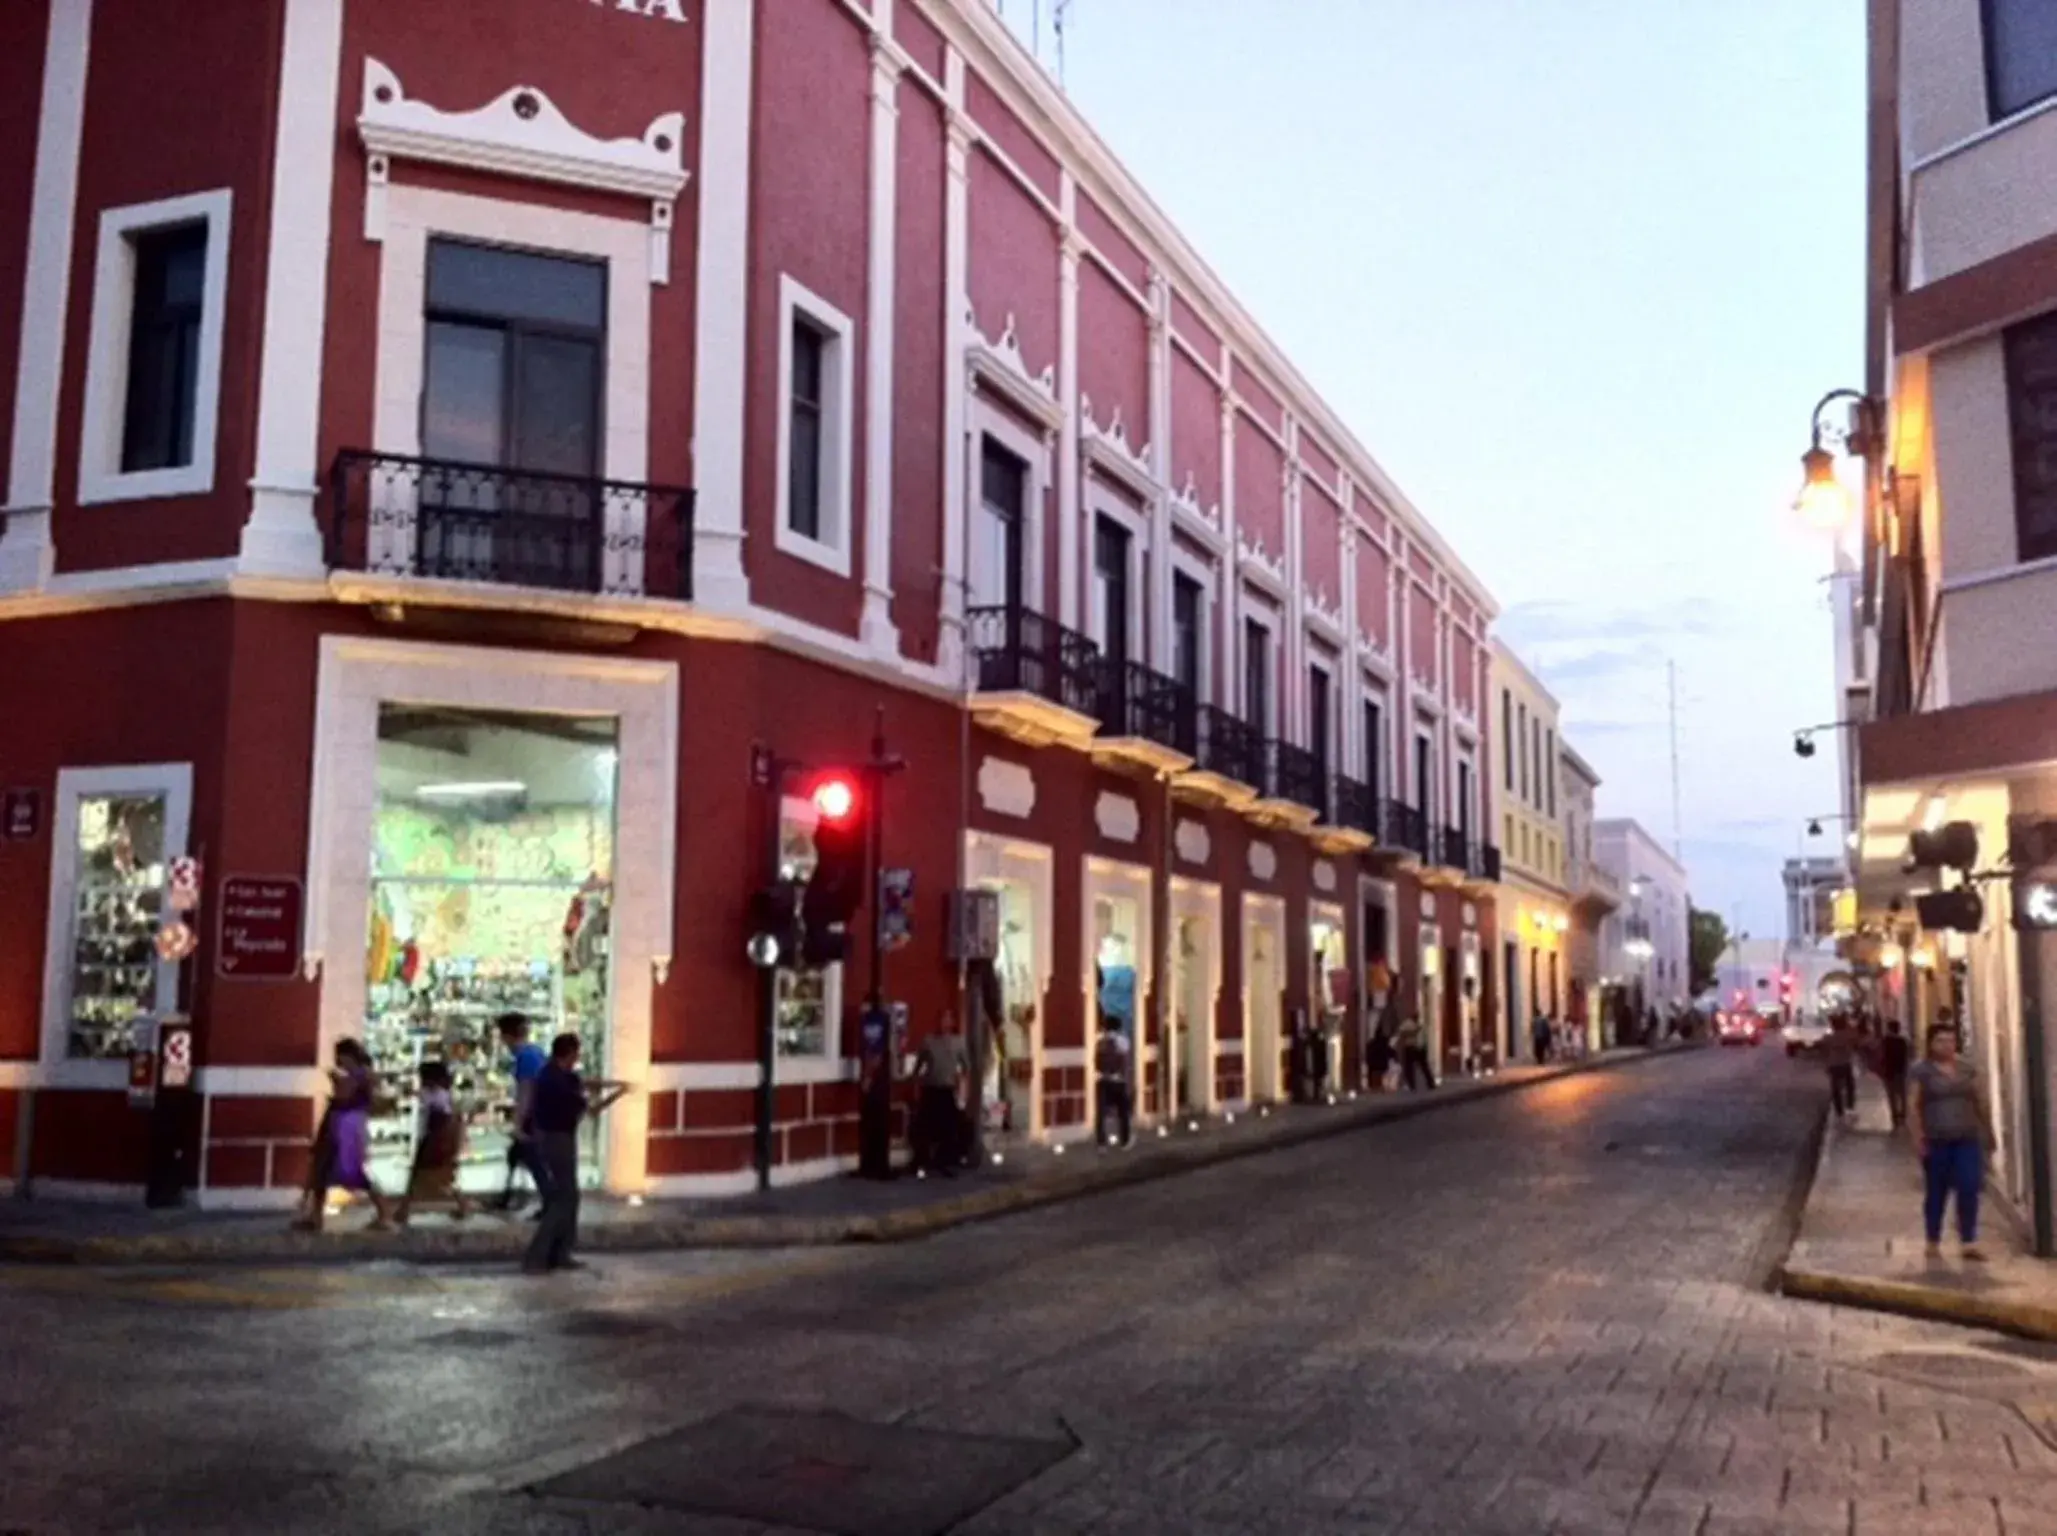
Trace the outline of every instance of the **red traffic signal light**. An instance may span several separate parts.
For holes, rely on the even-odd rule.
[[[814,808],[823,823],[844,824],[856,814],[859,803],[857,784],[853,776],[839,771],[826,774],[815,783],[810,794]]]

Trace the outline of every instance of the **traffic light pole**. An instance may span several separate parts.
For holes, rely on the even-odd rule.
[[[777,965],[760,967],[759,1033],[759,1075],[754,1130],[754,1162],[759,1192],[768,1192],[771,1186],[775,1116],[777,1032]],[[765,787],[765,879],[768,887],[777,888],[782,876],[781,820],[786,776],[792,765],[774,757],[769,761]]]
[[[870,932],[867,998],[860,1026],[860,1052],[876,1052],[875,1060],[861,1064],[860,1125],[860,1172],[866,1177],[883,1180],[892,1178],[891,1137],[892,1107],[899,1043],[893,1032],[883,992],[883,969],[885,952],[883,878],[884,787],[888,778],[904,769],[905,761],[888,753],[882,707],[877,711],[869,759],[863,768],[867,789],[867,916]]]

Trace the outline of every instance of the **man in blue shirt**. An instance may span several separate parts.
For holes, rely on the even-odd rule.
[[[530,1039],[530,1025],[524,1014],[509,1011],[495,1021],[502,1044],[511,1052],[515,1094],[510,1124],[510,1139],[507,1155],[508,1180],[499,1203],[503,1210],[512,1206],[514,1170],[518,1167],[527,1170],[540,1196],[547,1194],[548,1171],[538,1151],[530,1120],[535,1085],[549,1060],[544,1050]]]

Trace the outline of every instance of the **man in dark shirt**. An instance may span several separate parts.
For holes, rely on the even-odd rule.
[[[584,1116],[602,1112],[626,1091],[625,1085],[597,1081],[589,1092],[577,1069],[581,1046],[579,1036],[566,1032],[553,1039],[549,1061],[537,1078],[529,1102],[530,1123],[547,1176],[542,1214],[524,1259],[523,1270],[532,1274],[583,1267],[574,1257],[580,1202],[578,1170],[578,1132]]]

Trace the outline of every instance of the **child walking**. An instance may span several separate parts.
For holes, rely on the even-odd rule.
[[[419,1069],[419,1124],[415,1158],[408,1188],[397,1209],[395,1221],[404,1227],[417,1202],[451,1207],[455,1219],[462,1220],[469,1216],[472,1202],[457,1188],[458,1171],[464,1146],[464,1129],[454,1101],[451,1075],[446,1062],[424,1062]]]

